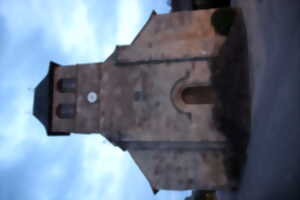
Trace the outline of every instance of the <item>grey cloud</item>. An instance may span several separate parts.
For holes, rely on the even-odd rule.
[[[183,199],[184,193],[177,193],[163,192],[154,197],[145,178],[132,160],[126,160],[124,166],[106,166],[120,171],[112,171],[108,174],[103,174],[91,183],[86,175],[90,172],[83,168],[82,163],[88,160],[93,163],[94,157],[86,155],[84,151],[85,144],[83,137],[50,138],[46,137],[43,127],[32,117],[23,118],[24,107],[31,112],[32,94],[27,88],[34,88],[47,72],[50,59],[62,64],[70,64],[76,62],[90,61],[88,55],[77,58],[79,46],[69,52],[64,51],[59,39],[61,30],[55,30],[55,35],[52,29],[57,29],[52,22],[57,15],[62,18],[71,16],[71,11],[75,9],[78,2],[84,2],[88,12],[88,19],[95,29],[95,41],[100,61],[107,55],[103,55],[107,46],[116,46],[117,28],[118,4],[108,0],[99,2],[95,0],[87,1],[41,1],[44,9],[35,15],[32,10],[38,1],[23,1],[7,0],[0,3],[0,7],[7,9],[12,13],[0,11],[0,70],[1,74],[0,85],[0,98],[1,104],[6,106],[0,106],[0,119],[1,133],[0,148],[7,145],[12,145],[7,154],[13,157],[9,163],[0,159],[0,199],[28,199],[32,200],[36,199],[67,200],[85,199],[89,194],[93,194],[99,199],[105,199],[113,192],[114,199],[170,199],[171,195],[175,199]],[[146,20],[153,8],[160,11],[165,10],[162,3],[153,6],[153,1],[147,0],[141,8],[142,20]],[[116,159],[101,142],[99,137],[99,144],[106,150],[105,155],[111,155],[110,159]],[[64,26],[68,25],[70,19],[65,19]],[[24,18],[24,24],[17,21]],[[102,165],[107,165],[104,157]],[[115,188],[119,188],[118,191],[111,191]],[[95,189],[93,185],[100,185]],[[10,14],[14,16],[4,16]],[[119,181],[118,176],[122,176]],[[99,174],[101,170],[99,165]]]

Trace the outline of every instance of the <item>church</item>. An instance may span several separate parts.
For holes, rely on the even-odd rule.
[[[200,189],[212,190],[230,188],[235,184],[228,174],[225,164],[227,150],[229,145],[226,137],[216,126],[213,117],[214,106],[218,97],[214,87],[212,87],[210,63],[219,53],[227,38],[227,34],[220,34],[213,25],[212,21],[219,9],[206,9],[208,10],[186,11],[160,15],[153,12],[148,21],[130,45],[116,47],[115,51],[103,62],[62,66],[54,62],[50,62],[49,71],[46,76],[35,89],[34,106],[33,112],[35,116],[45,127],[48,136],[68,136],[72,133],[88,134],[95,133],[101,134],[113,144],[130,154],[145,176],[154,191],[162,189],[171,190]]]

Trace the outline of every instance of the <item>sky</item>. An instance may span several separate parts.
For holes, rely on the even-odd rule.
[[[51,60],[63,65],[104,61],[112,52],[116,45],[129,44],[142,27],[150,15],[153,9],[160,13],[167,13],[170,9],[167,5],[165,0],[0,0],[0,7],[0,119],[0,200],[7,200],[62,200],[105,200],[129,200],[133,199],[154,200],[181,200],[191,192],[189,191],[178,192],[172,191],[161,191],[154,196],[147,181],[128,153],[123,151],[107,142],[101,135],[83,135],[73,134],[68,137],[47,137],[43,125],[32,115],[33,95],[33,90],[47,73],[50,59]]]

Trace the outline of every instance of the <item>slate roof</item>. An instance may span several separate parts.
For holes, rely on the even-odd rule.
[[[35,89],[34,94],[33,115],[42,123],[46,130],[48,136],[50,136],[69,135],[71,133],[65,132],[55,132],[51,131],[52,108],[53,92],[53,79],[55,67],[56,68],[61,66],[51,61],[49,66],[49,70],[47,75],[45,77],[38,85]]]

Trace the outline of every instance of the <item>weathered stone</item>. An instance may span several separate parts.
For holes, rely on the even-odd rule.
[[[148,21],[131,45],[117,47],[115,51],[105,62],[61,67],[56,64],[51,70],[48,81],[50,90],[48,120],[46,127],[49,135],[65,135],[70,132],[85,133],[97,132],[102,134],[114,144],[125,150],[129,151],[138,165],[149,181],[153,189],[174,189],[178,190],[189,189],[214,189],[230,187],[232,183],[225,169],[225,157],[224,153],[228,146],[226,137],[218,130],[213,121],[213,108],[217,97],[214,89],[211,85],[211,72],[209,67],[211,60],[215,58],[225,41],[226,37],[217,33],[211,22],[215,9],[159,15],[153,13]],[[56,115],[55,109],[62,104],[68,104],[76,106],[76,113],[74,118],[62,118]],[[61,90],[61,79],[76,80],[76,84],[71,81],[73,89]],[[38,118],[43,119],[39,113]]]

